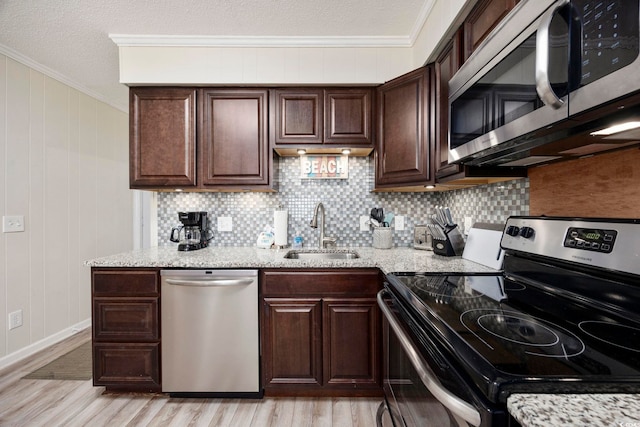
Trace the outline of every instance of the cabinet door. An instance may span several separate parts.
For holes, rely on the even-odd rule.
[[[464,60],[468,59],[472,53],[507,13],[514,8],[519,0],[480,0],[474,7],[464,22]]]
[[[435,168],[437,177],[446,176],[460,172],[463,168],[459,165],[448,165],[448,126],[449,116],[448,112],[449,82],[451,78],[460,67],[461,43],[461,35],[459,31],[443,50],[437,59],[435,65],[436,93],[436,118],[435,122],[436,130],[436,141]]]
[[[146,343],[142,344],[132,343],[113,344],[109,343],[99,343],[93,345],[93,384],[97,386],[106,386],[111,389],[160,391],[161,387],[159,365],[160,367],[159,343]]]
[[[301,385],[306,387],[315,386],[320,387],[322,383],[321,324],[321,303],[320,299],[265,298],[263,305],[263,328],[262,332],[264,380],[265,389],[275,386]]]
[[[158,298],[94,298],[93,305],[94,314],[93,321],[93,339],[97,341],[156,341],[160,339],[159,332]]]
[[[421,68],[378,87],[378,128],[376,158],[376,188],[432,184],[434,180],[432,169],[432,151],[433,141],[429,126],[433,119],[430,117],[434,110],[431,106],[429,96],[431,89],[430,84],[431,66]]]
[[[202,91],[201,124],[201,136],[199,142],[199,172],[201,186],[220,185],[268,185],[270,176],[269,149],[267,126],[267,107],[268,91],[249,89],[206,89]]]
[[[338,299],[328,298],[323,300],[323,368],[325,384],[341,388],[360,388],[373,387],[378,388],[380,384],[379,338],[380,332],[380,322],[379,313],[375,299]]]
[[[187,187],[196,185],[196,90],[191,88],[167,88],[139,87],[130,89],[130,188],[163,187]]]
[[[275,144],[321,144],[323,140],[323,91],[319,89],[294,89],[289,90],[274,90]]]
[[[372,144],[372,125],[371,120],[373,91],[368,89],[333,89],[324,91],[324,142],[328,144],[343,144],[347,146]]]

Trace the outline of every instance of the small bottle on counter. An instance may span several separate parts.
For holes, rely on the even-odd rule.
[[[298,229],[293,239],[293,243],[292,247],[298,249],[302,248],[303,246],[303,239],[301,231]]]

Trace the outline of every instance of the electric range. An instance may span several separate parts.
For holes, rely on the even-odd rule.
[[[511,393],[640,393],[640,314],[637,308],[640,301],[640,220],[585,219],[540,217],[511,217],[507,221],[501,244],[506,253],[502,272],[494,274],[467,274],[395,273],[387,275],[388,283],[379,296],[379,303],[385,315],[385,393],[392,417],[405,425],[428,425],[432,414],[423,414],[425,402],[444,401],[428,387],[435,384],[449,394],[455,405],[442,404],[441,413],[447,415],[451,425],[507,425],[514,422],[506,412],[506,400]],[[393,350],[398,342],[404,342],[402,350]],[[425,387],[416,385],[421,378]],[[424,382],[425,371],[430,380]],[[421,402],[417,395],[425,397]]]

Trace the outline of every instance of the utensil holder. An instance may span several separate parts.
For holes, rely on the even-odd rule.
[[[393,235],[392,231],[394,231],[389,227],[377,227],[379,228],[374,228],[373,233],[373,247],[380,249],[387,249],[392,248],[393,244]]]

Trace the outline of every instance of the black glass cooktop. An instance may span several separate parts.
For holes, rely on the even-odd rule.
[[[442,344],[492,400],[499,399],[498,394],[516,391],[547,392],[640,391],[640,323],[611,306],[563,291],[552,291],[546,286],[507,279],[500,275],[453,275],[397,273],[389,277],[393,290],[413,312],[415,317],[438,342]]]

